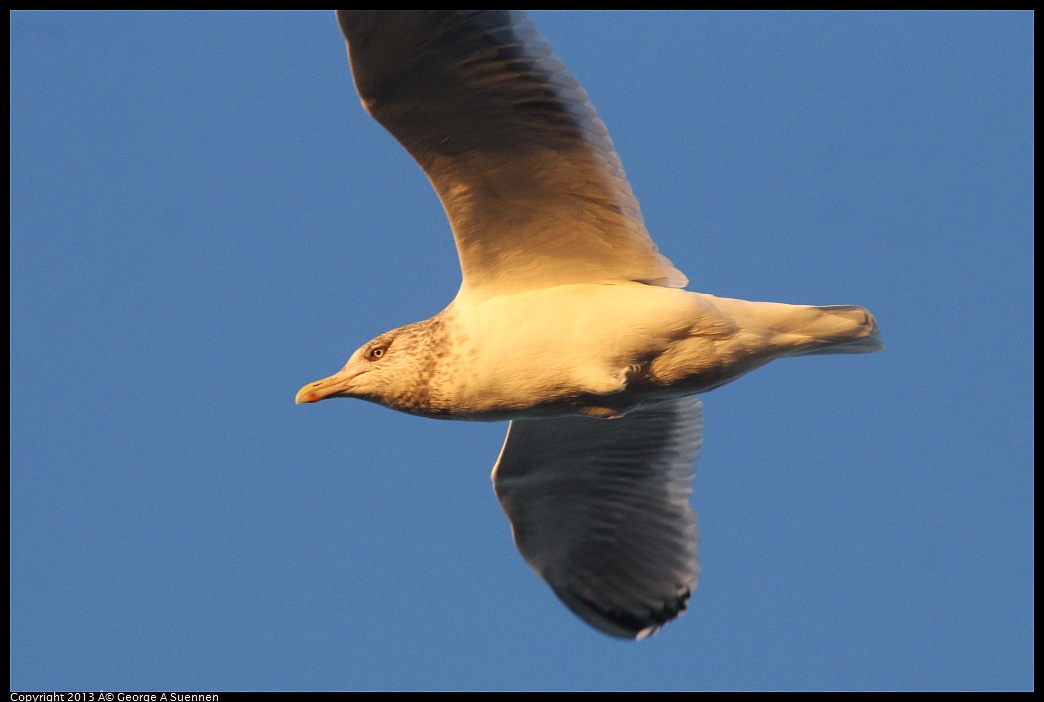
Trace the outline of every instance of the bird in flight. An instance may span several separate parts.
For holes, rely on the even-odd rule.
[[[462,284],[454,300],[436,316],[381,334],[355,351],[340,372],[301,388],[296,402],[310,403],[333,397],[354,397],[427,418],[511,422],[491,477],[521,555],[576,615],[608,635],[643,639],[684,611],[698,576],[696,518],[689,502],[701,442],[702,404],[697,397],[779,357],[812,354],[873,352],[882,348],[874,318],[864,307],[795,305],[724,298],[682,289],[689,281],[653,244],[607,130],[582,88],[524,13],[512,11],[337,11],[356,87],[365,109],[401,143],[428,176],[447,214],[461,262]]]

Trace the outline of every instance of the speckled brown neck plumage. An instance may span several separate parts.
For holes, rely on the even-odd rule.
[[[453,372],[460,352],[460,332],[452,311],[447,309],[428,319],[403,326],[375,339],[371,344],[388,343],[388,351],[399,356],[396,363],[397,375],[407,376],[408,382],[389,384],[389,388],[397,388],[399,392],[381,397],[362,397],[393,409],[412,414],[436,418],[444,418],[453,413],[453,397],[446,389],[446,381]]]

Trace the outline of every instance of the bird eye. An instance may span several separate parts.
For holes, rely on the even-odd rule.
[[[372,360],[377,360],[383,357],[386,351],[385,347],[376,347],[371,349],[369,353],[369,358]]]

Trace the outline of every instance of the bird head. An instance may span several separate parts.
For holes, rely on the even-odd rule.
[[[297,404],[316,402],[333,397],[359,398],[401,411],[424,414],[430,411],[432,378],[440,356],[438,352],[442,326],[438,317],[412,324],[381,334],[355,351],[341,370],[333,375],[306,385],[296,394]]]

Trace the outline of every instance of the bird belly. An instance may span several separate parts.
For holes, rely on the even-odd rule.
[[[636,283],[612,285],[570,285],[498,296],[477,302],[456,300],[452,305],[460,356],[468,359],[455,379],[455,393],[476,419],[583,414],[605,417],[620,416],[640,405],[700,391],[702,385],[718,386],[729,369],[716,362],[722,342],[735,335],[736,327],[703,302],[697,293]],[[696,370],[676,378],[656,362],[665,356],[690,363]],[[668,354],[671,350],[684,342],[687,354]],[[702,373],[714,374],[704,382],[695,378]]]

